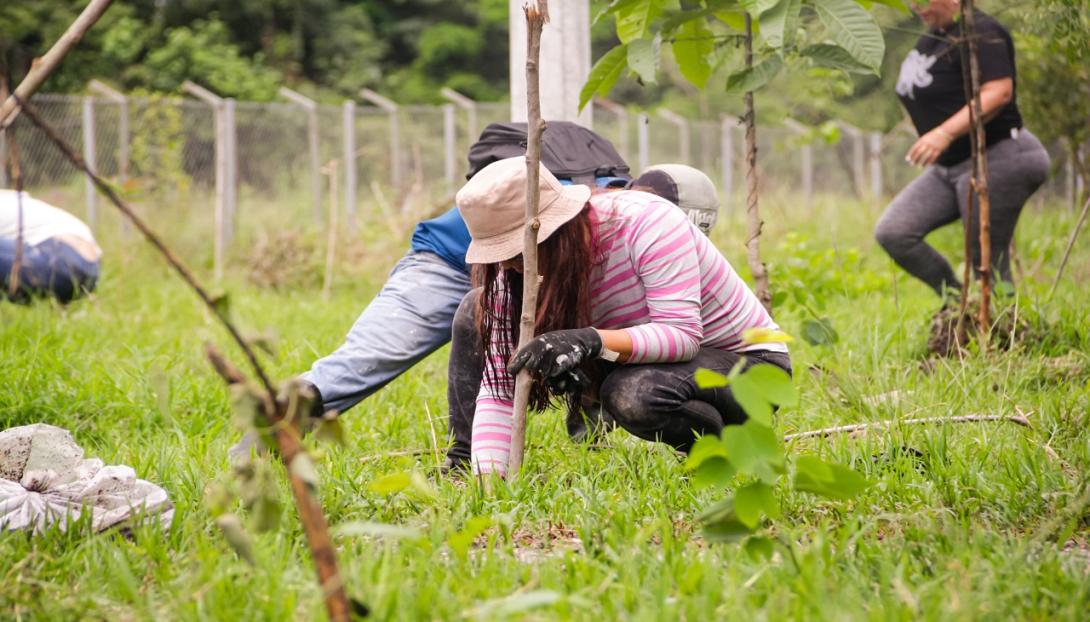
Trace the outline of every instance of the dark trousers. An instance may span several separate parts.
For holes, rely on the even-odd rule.
[[[94,290],[99,274],[99,262],[87,260],[65,243],[51,239],[32,246],[24,244],[19,273],[19,286],[13,298],[10,294],[9,280],[15,259],[17,245],[16,241],[8,238],[0,238],[0,296],[16,302],[25,303],[35,296],[50,296],[62,303],[66,303],[83,294]]]
[[[788,354],[766,351],[739,353],[702,347],[691,361],[676,363],[624,365],[599,362],[600,386],[583,400],[584,413],[568,413],[567,424],[569,435],[577,438],[596,428],[612,423],[643,439],[663,442],[681,451],[688,451],[698,435],[718,434],[724,426],[743,423],[747,416],[735,400],[729,388],[703,389],[696,386],[694,375],[697,369],[703,368],[727,374],[741,361],[747,367],[761,363],[773,364],[790,373],[791,365]],[[484,359],[475,316],[480,289],[474,289],[464,298],[454,318],[448,377],[449,426],[455,443],[449,453],[451,459],[469,461],[473,415],[483,373]]]
[[[877,240],[898,265],[942,295],[948,290],[959,290],[961,285],[949,262],[923,239],[932,231],[966,217],[968,210],[968,192],[972,161],[967,160],[950,167],[932,165],[898,194],[877,222],[874,233]],[[1025,203],[1046,179],[1049,167],[1049,155],[1034,135],[1023,129],[1013,138],[1000,141],[987,149],[992,268],[1004,282],[1012,283],[1009,250],[1017,222]],[[979,204],[974,202],[973,214],[969,222],[973,266],[979,266],[981,254],[979,244]]]

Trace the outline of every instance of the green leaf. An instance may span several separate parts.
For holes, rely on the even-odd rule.
[[[649,25],[661,15],[664,5],[663,0],[621,0],[616,3],[614,11],[616,18],[616,32],[621,43],[626,44],[644,37],[648,32]]]
[[[819,319],[808,319],[803,322],[801,333],[805,341],[812,345],[830,345],[839,342],[839,336],[837,332],[833,327],[829,319],[824,317]]]
[[[712,434],[708,434],[700,437],[695,442],[689,452],[684,463],[684,468],[691,471],[696,469],[700,464],[706,460],[717,457],[727,458],[727,451],[720,438],[716,435]]]
[[[761,34],[768,45],[775,49],[780,49],[790,46],[794,41],[799,23],[802,0],[780,0],[770,9],[760,15]]]
[[[385,475],[371,482],[367,487],[372,491],[384,495],[389,495],[397,493],[409,488],[412,484],[411,476],[409,472],[399,472]]]
[[[813,5],[835,42],[846,50],[856,61],[869,68],[874,75],[879,73],[885,49],[885,43],[881,30],[873,17],[854,0],[814,0]]]
[[[231,305],[229,295],[225,292],[220,291],[210,296],[211,305],[217,314],[223,317],[229,318]]]
[[[872,69],[860,63],[846,50],[840,46],[822,43],[807,46],[800,52],[802,56],[809,58],[818,66],[840,69],[849,73],[866,74],[872,73]]]
[[[739,378],[735,380],[735,384],[742,378],[746,378],[760,394],[764,398],[770,402],[782,406],[795,406],[798,402],[798,396],[790,375],[782,369],[773,365],[763,363],[754,366],[745,371]]]
[[[346,434],[343,426],[339,418],[320,419],[314,433],[316,440],[323,442],[330,442],[342,446],[346,446]]]
[[[744,13],[737,11],[717,11],[713,13],[716,18],[734,30],[743,33],[745,32],[745,20]],[[752,25],[756,28],[757,24],[755,23]]]
[[[477,617],[484,619],[502,619],[506,618],[519,619],[525,619],[528,615],[516,615],[526,613],[532,610],[555,605],[563,600],[564,596],[558,592],[547,590],[536,590],[528,592],[516,592],[509,596],[488,601],[480,605],[476,610]]]
[[[705,88],[712,71],[710,59],[714,51],[713,33],[702,20],[695,20],[684,23],[676,32],[672,46],[674,57],[683,76],[698,88]]]
[[[255,531],[259,533],[264,533],[273,531],[278,527],[282,512],[282,506],[276,498],[268,496],[261,496],[255,500],[251,508],[251,523]]]
[[[733,500],[730,496],[704,510],[699,517],[703,527],[703,535],[710,541],[729,542],[738,540],[752,533],[752,530],[739,520],[734,510]]]
[[[366,521],[354,521],[335,526],[332,530],[335,535],[346,537],[353,537],[366,536],[378,538],[409,539],[421,539],[424,535],[419,531],[410,527]]]
[[[778,0],[739,0],[739,2],[745,11],[755,17],[772,8],[776,5]]]
[[[725,456],[716,456],[704,460],[695,470],[693,478],[693,483],[696,488],[700,489],[714,486],[723,487],[727,486],[735,474],[735,471],[731,464]]]
[[[750,68],[732,74],[728,77],[726,90],[730,94],[740,94],[750,91],[755,91],[766,84],[779,73],[783,66],[783,60],[777,55],[772,55]]]
[[[447,540],[447,544],[459,559],[465,560],[474,541],[489,527],[493,524],[493,520],[489,517],[477,516],[468,520],[461,530],[459,530],[449,536]]]
[[[780,438],[776,436],[772,429],[753,420],[750,420],[741,425],[731,425],[724,428],[722,434],[723,443],[727,449],[729,461],[739,473],[755,476],[768,483],[774,482],[779,474],[783,472],[784,457]]]
[[[735,493],[734,498],[735,510],[740,520],[755,529],[762,514],[772,519],[780,518],[781,514],[780,507],[774,495],[773,488],[764,482],[756,481],[739,488]]]
[[[297,477],[309,488],[313,491],[317,489],[319,480],[316,468],[312,460],[308,454],[304,452],[299,452],[292,460],[290,466],[290,471],[293,476]]]
[[[869,487],[871,483],[854,470],[838,464],[826,462],[812,456],[800,456],[796,461],[796,469],[794,485],[797,490],[807,492],[838,499],[849,499],[857,495]]]
[[[770,560],[774,552],[774,544],[772,540],[765,536],[759,536],[755,535],[746,539],[744,546],[745,551],[750,558],[755,561],[765,561]]]
[[[652,39],[639,39],[629,42],[627,52],[627,64],[640,78],[644,83],[654,83],[659,62],[660,38],[656,37]]]
[[[770,426],[772,422],[772,404],[765,398],[752,380],[747,377],[748,372],[737,377],[732,381],[730,386],[732,395],[751,420],[756,421],[766,426]]]
[[[582,110],[595,94],[605,97],[616,83],[627,64],[627,46],[622,44],[611,49],[595,63],[580,93],[579,109]]]
[[[730,384],[730,379],[726,376],[720,373],[704,368],[698,368],[694,374],[694,380],[697,386],[702,389],[711,389],[724,387]]]
[[[879,4],[890,7],[907,14],[911,12],[909,6],[902,0],[870,0],[870,3]]]
[[[216,517],[216,523],[223,534],[228,543],[238,556],[248,563],[254,565],[255,561],[251,539],[245,530],[239,517],[232,513],[226,513]]]

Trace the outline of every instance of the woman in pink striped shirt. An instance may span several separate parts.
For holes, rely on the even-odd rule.
[[[458,192],[457,202],[472,237],[466,261],[474,266],[474,283],[482,289],[475,311],[485,368],[473,415],[472,462],[475,473],[506,472],[510,447],[514,375],[524,367],[535,377],[530,406],[541,410],[557,399],[566,400],[572,409],[598,402],[606,415],[634,435],[688,451],[698,434],[718,433],[724,425],[744,422],[746,416],[727,388],[699,389],[692,378],[698,367],[727,373],[738,364],[772,363],[790,372],[790,359],[783,344],[745,344],[741,335],[749,328],[778,328],[755,296],[719,252],[677,206],[653,194],[632,190],[594,194],[586,186],[563,186],[543,166],[540,170],[539,264],[542,277],[536,319],[538,337],[514,354],[521,307],[521,266],[526,180],[525,157],[500,160],[483,169]],[[472,374],[458,374],[458,367],[478,358],[452,350],[450,383]],[[581,400],[580,395],[589,388],[592,394]]]

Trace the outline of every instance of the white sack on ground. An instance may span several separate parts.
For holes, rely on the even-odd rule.
[[[36,533],[55,523],[63,530],[69,521],[78,519],[84,511],[90,511],[93,530],[100,531],[131,522],[133,517],[145,517],[150,520],[158,520],[162,527],[169,527],[173,516],[173,505],[162,488],[138,478],[129,466],[106,466],[98,459],[83,459],[83,451],[66,430],[45,423],[11,428],[0,432],[0,530],[31,530]]]

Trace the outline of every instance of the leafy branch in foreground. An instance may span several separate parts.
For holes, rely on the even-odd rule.
[[[701,389],[729,387],[735,399],[749,416],[743,425],[726,426],[720,436],[708,435],[697,439],[684,465],[692,472],[695,487],[733,487],[733,492],[704,510],[700,517],[705,537],[718,541],[736,541],[746,538],[745,547],[752,554],[769,557],[775,542],[761,532],[768,522],[782,518],[781,503],[776,492],[784,486],[833,499],[851,499],[871,485],[862,475],[845,466],[823,461],[813,456],[801,455],[794,459],[792,476],[788,482],[789,468],[782,440],[772,429],[773,406],[796,406],[798,397],[790,376],[780,368],[767,364],[757,364],[744,371],[739,364],[728,376],[704,368],[697,371],[695,381]],[[790,339],[783,334],[763,337],[764,342]],[[780,542],[790,551],[790,545]]]
[[[44,133],[69,161],[90,178],[96,187],[141,232],[191,288],[226,329],[248,360],[261,385],[254,387],[244,375],[212,347],[206,348],[210,362],[238,398],[249,406],[236,408],[276,451],[287,470],[293,494],[315,566],[329,618],[338,622],[350,620],[352,613],[363,614],[367,611],[363,604],[348,599],[340,576],[327,522],[317,498],[317,477],[312,460],[301,442],[300,427],[309,410],[309,397],[295,382],[289,383],[285,397],[280,397],[258,360],[256,354],[229,317],[225,297],[212,297],[165,243],[117,194],[113,188],[89,169],[84,161],[62,137],[27,103],[17,100],[25,116]],[[230,497],[214,489],[210,495],[213,513],[218,513],[217,522],[229,543],[247,561],[253,562],[252,550],[239,518],[225,511]],[[257,499],[266,497],[267,486],[243,478],[244,501],[252,510]],[[257,512],[256,521],[262,527],[272,512],[269,508]],[[246,503],[248,497],[255,503]]]

